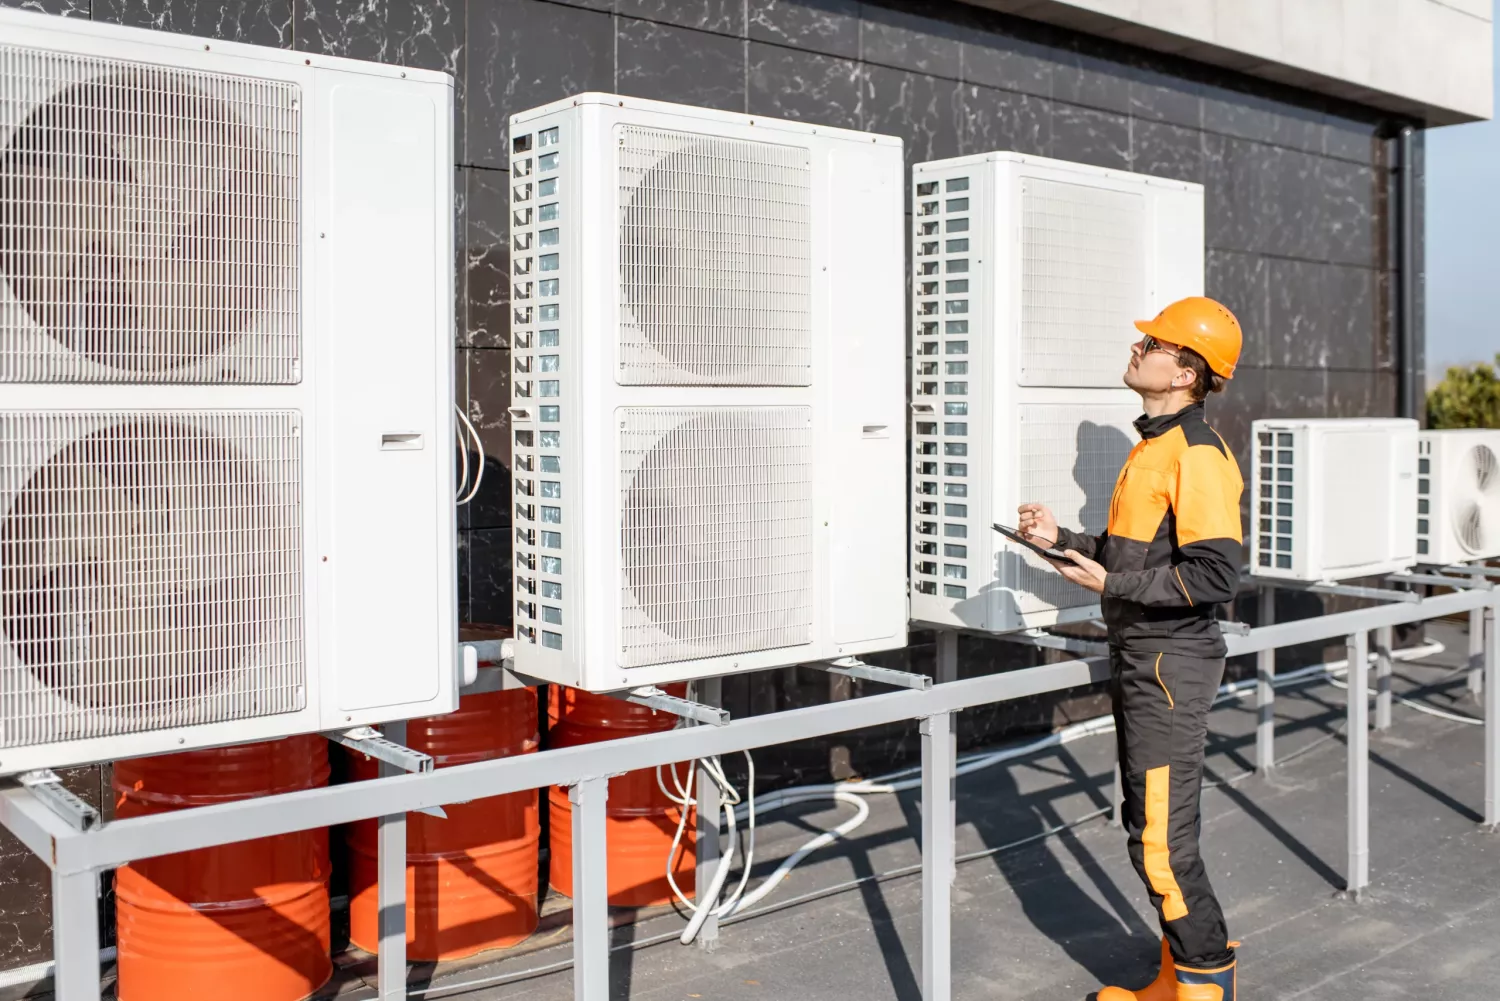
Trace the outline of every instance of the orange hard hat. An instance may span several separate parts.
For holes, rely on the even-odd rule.
[[[1232,378],[1242,348],[1242,332],[1239,322],[1229,309],[1213,299],[1195,296],[1181,299],[1167,306],[1152,320],[1136,321],[1136,327],[1142,332],[1169,343],[1190,348],[1203,357],[1212,371],[1226,379]]]

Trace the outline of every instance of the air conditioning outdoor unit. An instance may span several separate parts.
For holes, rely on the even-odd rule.
[[[1254,449],[1252,493],[1251,570],[1255,576],[1311,582],[1333,581],[1402,570],[1416,564],[1418,425],[1413,419],[1264,419],[1253,422]]]
[[[0,773],[264,739],[450,711],[456,707],[452,384],[451,79],[443,75],[3,10],[0,14]]]
[[[905,645],[907,621],[903,564],[902,153],[899,139],[609,95],[585,94],[512,117],[512,173],[516,669],[525,674],[595,692],[835,658]]]
[[[1445,565],[1500,557],[1500,429],[1453,429],[1420,432],[1419,440],[1417,514],[1417,554],[1421,563]]]
[[[1121,383],[1138,319],[1150,318],[1173,300],[1203,292],[1203,197],[1202,186],[1013,153],[993,153],[919,164],[914,168],[912,441],[911,618],[934,625],[1000,632],[1096,617],[1097,599],[991,529],[993,524],[1016,525],[1018,504],[1034,500],[1049,505],[1063,526],[1098,534],[1106,528],[1116,478],[1138,438],[1131,424],[1141,411],[1139,397]]]

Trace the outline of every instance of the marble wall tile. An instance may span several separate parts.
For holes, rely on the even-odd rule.
[[[91,0],[0,0],[0,8],[13,8],[47,14],[62,16],[71,16],[89,19],[91,14]],[[0,963],[4,962],[3,956],[0,956]]]
[[[482,0],[470,9],[466,62],[468,77],[466,96],[468,163],[500,169],[508,166],[508,121],[511,114],[581,92],[615,90],[615,43],[613,18],[607,13],[537,0]]]
[[[471,535],[469,531],[461,529],[456,536],[455,542],[456,548],[455,559],[457,578],[457,615],[460,623],[472,622],[472,582],[470,562],[470,551]]]
[[[970,154],[997,151],[1011,151],[1040,156],[1047,155],[1051,131],[1052,102],[1045,98],[964,83],[959,89],[959,154]]]
[[[1130,169],[1131,155],[1130,122],[1127,116],[1066,103],[1055,103],[1051,114],[1052,126],[1049,155],[1055,158],[1105,167],[1126,170]]]
[[[1259,209],[1271,193],[1265,177],[1249,160],[1253,145],[1206,132],[1202,138],[1205,193],[1205,237],[1208,248],[1251,252],[1259,250],[1264,242],[1261,235],[1265,223]]]
[[[748,113],[851,129],[860,129],[867,78],[866,67],[855,61],[751,41],[749,45]]]
[[[294,33],[292,0],[92,0],[91,11],[92,20],[170,32],[284,48],[292,45]]]
[[[747,35],[750,40],[804,49],[849,59],[858,59],[860,50],[860,0],[747,0]]]
[[[1270,253],[1314,260],[1327,260],[1332,240],[1329,228],[1329,200],[1319,187],[1323,160],[1321,156],[1281,147],[1252,143],[1251,163],[1264,172],[1267,184],[1266,197],[1260,208],[1265,226],[1262,243],[1257,249]]]
[[[50,873],[46,864],[4,829],[0,829],[0,927],[6,930],[0,936],[0,969],[8,970],[48,960],[51,956]],[[104,794],[108,765],[58,770],[64,787],[110,818],[112,797]],[[111,920],[100,945],[113,938]]]
[[[1325,155],[1373,166],[1380,157],[1379,147],[1383,141],[1380,137],[1382,125],[1380,117],[1370,110],[1354,117],[1332,110],[1324,114],[1324,143],[1322,151]]]
[[[1396,380],[1393,373],[1362,371],[1330,371],[1328,375],[1329,417],[1387,417],[1396,415]]]
[[[1180,72],[1170,72],[1155,65],[1156,61],[1148,55],[1143,55],[1136,65],[1132,66],[1128,86],[1131,114],[1138,120],[1157,121],[1196,129],[1202,126],[1202,88],[1196,79],[1183,76]],[[1174,66],[1178,70],[1186,67]]]
[[[577,7],[606,12],[614,12],[616,0],[548,0],[552,2]],[[489,2],[489,0],[480,0],[480,2]]]
[[[478,624],[510,626],[513,620],[513,542],[511,529],[477,529],[468,533],[470,597],[469,621]]]
[[[1274,258],[1269,261],[1270,307],[1270,364],[1303,367],[1374,370],[1376,363],[1375,343],[1381,320],[1375,271],[1318,262]]]
[[[1375,341],[1375,364],[1377,369],[1384,371],[1395,371],[1397,358],[1398,300],[1398,272],[1386,270],[1378,272],[1376,281],[1377,315],[1382,319]]]
[[[615,0],[615,12],[622,17],[637,18],[738,37],[745,36],[745,0]]]
[[[1272,85],[1224,74],[1226,81],[1233,80],[1231,87],[1204,83],[1202,90],[1202,123],[1205,130],[1236,138],[1253,140],[1321,154],[1324,148],[1325,116],[1319,106],[1306,107],[1278,99],[1280,92]]]
[[[1371,268],[1382,266],[1378,237],[1379,229],[1377,222],[1382,178],[1373,167],[1322,157],[1318,163],[1317,177],[1312,192],[1322,198],[1318,210],[1320,228],[1327,238],[1324,259]]]
[[[1241,325],[1244,338],[1240,365],[1248,367],[1263,367],[1279,363],[1270,350],[1275,334],[1270,318],[1269,262],[1262,256],[1247,253],[1211,249],[1206,253],[1205,270],[1205,294],[1221,302],[1235,314]]]
[[[1109,45],[1101,40],[1079,35],[1068,35],[1065,40],[1063,63],[1054,74],[1052,95],[1056,100],[1127,115],[1131,110],[1129,87],[1131,50]]]
[[[968,83],[1044,97],[1052,96],[1055,76],[1064,73],[1069,53],[1059,42],[1056,31],[1049,26],[980,9],[976,12],[977,30],[967,34],[961,42],[962,79]]]
[[[746,47],[741,40],[643,20],[619,18],[617,22],[617,90],[621,94],[743,113],[746,107]]]
[[[969,11],[963,5],[922,3],[908,0],[883,0],[861,4],[860,41],[860,58],[869,63],[952,79],[959,78],[961,63],[961,41],[973,32]]]
[[[467,171],[467,202],[464,224],[464,280],[467,290],[466,308],[461,322],[462,342],[470,346],[484,348],[504,348],[509,347],[511,275],[509,229],[510,173],[506,171],[471,168]]]
[[[1131,169],[1140,173],[1203,184],[1204,176],[1203,136],[1198,130],[1160,122],[1134,118],[1131,122]]]
[[[867,89],[862,105],[862,126],[865,130],[904,138],[906,165],[957,155],[959,148],[959,122],[960,86],[950,81],[873,65],[867,68]]]
[[[511,466],[511,432],[508,408],[511,401],[511,354],[504,350],[462,348],[458,350],[468,355],[466,412],[479,436],[488,457],[497,461],[507,468]]]
[[[464,162],[465,41],[467,30],[468,0],[296,0],[294,42],[296,50],[446,72],[454,76],[455,149],[458,162]]]
[[[1327,416],[1327,369],[1269,368],[1264,370],[1265,388],[1265,416],[1276,416],[1294,418],[1321,418]]]

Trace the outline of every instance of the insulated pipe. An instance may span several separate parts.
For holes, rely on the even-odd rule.
[[[1397,348],[1398,384],[1397,417],[1416,418],[1420,411],[1418,396],[1416,298],[1419,278],[1416,273],[1415,150],[1415,130],[1410,126],[1401,126],[1398,135],[1399,154],[1398,165],[1398,213],[1397,246],[1399,275]]]

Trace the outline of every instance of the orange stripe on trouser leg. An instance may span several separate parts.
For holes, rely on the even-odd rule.
[[[1161,766],[1147,771],[1145,802],[1146,824],[1143,834],[1144,866],[1152,890],[1163,898],[1162,912],[1164,920],[1171,921],[1187,916],[1188,910],[1174,874],[1171,869],[1167,835],[1169,810],[1170,766]]]

